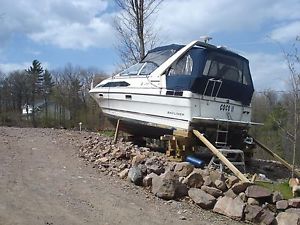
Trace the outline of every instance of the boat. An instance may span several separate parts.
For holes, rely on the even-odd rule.
[[[158,138],[164,135],[184,134],[188,135],[193,129],[197,129],[220,146],[228,146],[239,148],[250,140],[245,136],[250,126],[256,123],[251,122],[251,101],[254,89],[249,66],[249,61],[244,57],[226,48],[195,40],[186,45],[172,44],[151,49],[142,60],[119,73],[102,81],[90,90],[91,95],[101,108],[104,114],[114,120],[119,119],[122,123],[121,128],[134,136]]]

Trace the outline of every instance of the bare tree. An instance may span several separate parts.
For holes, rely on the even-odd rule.
[[[292,113],[293,118],[293,122],[291,138],[293,145],[293,153],[292,164],[293,168],[292,173],[292,177],[294,177],[295,161],[296,157],[297,145],[297,139],[299,124],[299,105],[300,97],[299,93],[300,89],[300,73],[299,69],[300,65],[300,60],[297,45],[300,40],[298,35],[296,38],[296,42],[293,46],[293,51],[289,53],[288,53],[284,51],[284,54],[288,68],[289,68],[290,74],[289,80],[291,89],[290,92],[291,92],[292,100],[291,105],[293,106],[291,111]]]
[[[151,24],[151,18],[157,11],[159,6],[164,0],[115,0],[116,4],[121,10],[120,15],[116,17],[115,23],[115,27],[117,32],[119,36],[119,43],[117,46],[121,58],[124,64],[127,65],[140,61],[145,55],[146,51],[154,46],[157,42],[157,34]]]

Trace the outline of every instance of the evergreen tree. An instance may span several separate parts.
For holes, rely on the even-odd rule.
[[[54,87],[54,82],[52,81],[52,77],[51,73],[47,70],[45,70],[43,74],[42,89],[42,94],[44,99],[45,107],[45,112],[46,124],[48,121],[48,110],[49,96],[51,95],[53,87]]]
[[[32,65],[26,71],[28,76],[26,77],[28,78],[27,81],[29,87],[30,93],[30,99],[29,97],[30,102],[29,102],[32,107],[32,123],[35,128],[36,126],[36,120],[35,116],[36,110],[35,104],[36,106],[36,99],[37,95],[41,92],[41,89],[43,81],[43,74],[44,70],[41,64],[38,60],[33,60]]]

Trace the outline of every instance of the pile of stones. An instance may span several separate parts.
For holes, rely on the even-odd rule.
[[[168,161],[164,154],[152,152],[148,148],[135,146],[130,142],[124,142],[120,141],[114,145],[111,138],[102,136],[88,136],[80,149],[79,156],[93,163],[93,166],[112,176],[116,175],[137,185],[145,187],[156,196],[163,199],[168,200],[174,199],[179,200],[187,198],[202,208],[208,210],[224,215],[236,220],[242,220],[262,224],[279,224],[300,225],[300,198],[296,198],[285,200],[280,192],[273,192],[263,187],[249,183],[243,183],[235,176],[222,173],[216,170],[199,169],[187,162],[174,163]]]
[[[150,168],[149,171],[154,171],[157,173],[164,173],[164,168],[168,165],[167,159],[164,154],[159,153],[150,151],[150,149],[146,147],[140,147],[135,145],[131,142],[126,142],[120,139],[117,143],[113,143],[112,137],[103,136],[94,134],[96,135],[91,135],[84,138],[85,139],[80,145],[79,153],[78,155],[93,164],[93,166],[101,171],[113,176],[121,172],[127,176],[125,172],[129,170],[133,165],[145,164],[146,160],[149,159],[147,163],[148,167]],[[158,164],[153,162],[158,162],[160,168],[156,168]],[[153,166],[150,165],[152,162]]]

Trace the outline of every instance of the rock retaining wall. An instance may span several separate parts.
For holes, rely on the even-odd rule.
[[[237,177],[230,175],[226,175],[214,170],[207,170],[196,169],[190,164],[186,162],[176,163],[168,161],[165,155],[155,152],[151,152],[149,148],[135,146],[130,142],[124,142],[120,141],[114,145],[111,138],[97,135],[85,137],[86,141],[80,146],[79,156],[92,163],[94,167],[107,174],[113,176],[118,176],[122,179],[126,179],[135,184],[147,188],[155,195],[160,198],[168,200],[173,199],[180,199],[187,196],[196,204],[203,209],[211,210],[237,220],[243,220],[261,224],[300,225],[300,198],[284,200],[281,194],[277,192],[273,192],[260,186],[247,183],[241,183]]]

